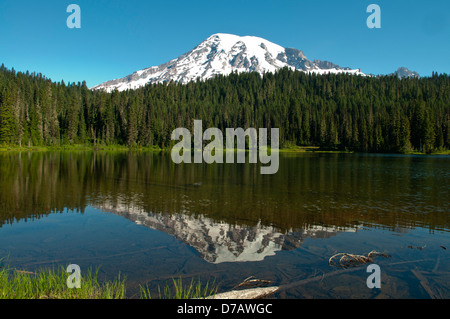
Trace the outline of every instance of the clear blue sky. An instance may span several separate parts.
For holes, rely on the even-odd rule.
[[[18,0],[0,0],[0,64],[21,71],[39,72],[55,81],[76,82],[85,80],[89,87],[105,81],[125,76],[137,70],[166,62],[188,51],[212,34],[217,33],[227,33],[259,36],[285,47],[292,47],[302,50],[309,59],[329,60],[342,66],[362,69],[365,73],[381,74],[392,73],[402,65],[427,76],[433,71],[450,74],[450,0],[420,0],[317,0],[313,1],[295,0],[210,0],[170,1],[134,0],[123,1],[109,0],[50,0],[40,1]],[[373,2],[381,7],[381,29],[369,29],[366,25],[366,8]],[[69,29],[66,25],[68,4],[78,4],[81,8],[81,29]]]

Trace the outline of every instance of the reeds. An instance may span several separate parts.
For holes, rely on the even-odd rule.
[[[94,270],[91,268],[82,272],[80,288],[68,288],[67,281],[69,274],[64,267],[54,268],[44,268],[34,272],[16,269],[3,265],[0,269],[0,299],[126,299],[126,288],[125,279],[119,274],[113,281],[105,281],[99,282],[98,277],[99,268]],[[207,298],[215,295],[218,289],[215,282],[203,284],[199,279],[196,283],[193,278],[189,284],[180,279],[172,279],[172,284],[168,283],[162,288],[158,285],[158,294],[160,299],[184,299]],[[148,299],[152,298],[149,287],[140,285],[140,299]]]
[[[81,278],[81,288],[67,288],[67,281],[68,274],[63,267],[55,269],[43,269],[36,273],[8,268],[0,268],[0,299],[121,299],[125,298],[126,291],[125,286],[125,279],[118,275],[118,278],[112,281],[106,281],[100,284],[98,280],[98,269],[94,270],[90,269],[84,272]]]
[[[213,296],[217,293],[218,288],[214,281],[211,283],[207,281],[204,286],[200,280],[200,279],[195,283],[193,278],[188,284],[183,283],[183,281],[180,277],[179,279],[172,279],[173,286],[165,285],[162,289],[158,285],[158,295],[159,299],[198,299],[205,298]],[[150,289],[147,285],[143,287],[141,284],[140,289],[140,299],[151,299]]]

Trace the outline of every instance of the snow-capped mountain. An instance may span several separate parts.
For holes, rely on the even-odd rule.
[[[282,68],[287,67],[307,72],[320,73],[339,73],[343,72],[353,74],[364,75],[360,69],[343,68],[331,62],[317,60],[309,61],[301,50],[290,48],[284,48],[260,37],[248,36],[240,36],[229,34],[219,33],[211,36],[193,49],[177,58],[158,66],[153,66],[136,72],[123,78],[108,81],[92,88],[93,89],[103,89],[109,92],[116,89],[120,91],[139,88],[147,84],[173,81],[185,84],[191,81],[208,79],[218,75],[227,75],[233,72],[257,72],[261,74],[269,72],[274,72]]]
[[[420,76],[417,72],[409,70],[409,69],[405,67],[401,67],[397,69],[397,70],[394,74],[398,76],[400,79],[405,78],[420,78]]]

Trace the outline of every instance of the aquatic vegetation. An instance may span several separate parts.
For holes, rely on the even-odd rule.
[[[172,279],[173,286],[166,284],[162,289],[158,285],[158,299],[194,299],[205,298],[213,296],[217,293],[218,288],[214,281],[211,283],[207,281],[205,285],[199,280],[195,283],[193,279],[187,284],[183,282],[182,277],[177,279]],[[150,299],[152,298],[148,284],[144,286],[140,285],[140,295],[141,299]]]
[[[55,269],[43,269],[37,272],[24,271],[6,267],[0,269],[0,299],[121,299],[125,298],[126,293],[125,284],[125,278],[121,278],[119,273],[117,279],[100,283],[98,279],[98,269],[94,270],[90,269],[84,272],[81,281],[81,288],[68,288],[66,283],[68,275],[63,267]]]

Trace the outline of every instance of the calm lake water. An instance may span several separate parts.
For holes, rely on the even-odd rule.
[[[169,153],[45,152],[0,154],[0,257],[7,257],[0,264],[31,271],[45,267],[64,266],[74,263],[80,265],[82,271],[100,266],[99,279],[113,279],[120,273],[127,277],[127,297],[139,297],[139,285],[148,284],[157,297],[157,288],[171,282],[171,277],[186,280],[215,281],[221,291],[229,290],[251,275],[284,287],[274,298],[450,298],[450,156],[427,156],[311,153],[301,154],[280,154],[279,172],[273,175],[260,175],[259,164],[173,164]],[[367,265],[343,270],[328,265],[329,258],[338,252],[366,255],[373,250],[388,254],[390,258],[378,257],[373,261],[381,268],[381,288],[368,289],[367,284]]]

